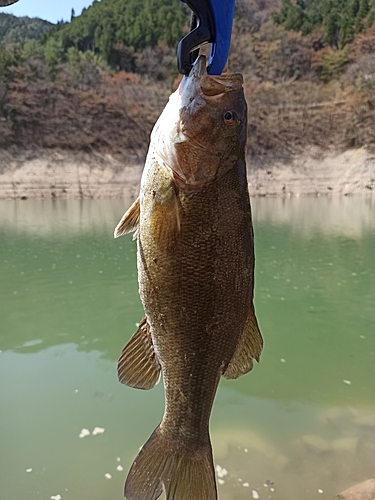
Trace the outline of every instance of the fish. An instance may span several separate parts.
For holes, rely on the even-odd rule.
[[[19,0],[0,0],[0,7],[3,7],[11,5],[17,2]]]
[[[253,305],[254,273],[254,241],[251,210],[246,173],[245,153],[247,129],[247,106],[244,95],[242,74],[236,73],[214,76],[207,75],[205,56],[199,56],[188,76],[184,76],[177,90],[173,93],[153,129],[141,181],[139,196],[122,218],[115,229],[114,237],[135,231],[139,290],[145,313],[139,327],[121,353],[117,368],[120,382],[134,388],[149,389],[155,386],[163,374],[165,397],[165,411],[161,421],[135,459],[125,482],[124,495],[129,500],[155,500],[165,491],[167,500],[216,500],[217,494],[212,449],[209,432],[209,418],[220,378],[234,379],[250,371],[254,360],[259,361],[263,343]]]

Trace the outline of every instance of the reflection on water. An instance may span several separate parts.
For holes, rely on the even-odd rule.
[[[0,479],[2,500],[50,498],[60,494],[63,500],[122,498],[123,480],[134,456],[161,418],[163,407],[163,389],[161,384],[151,391],[138,391],[117,384],[116,359],[143,314],[137,291],[135,244],[130,236],[113,241],[113,229],[131,201],[100,201],[0,202],[0,370],[1,466]],[[234,381],[222,381],[215,404],[211,424],[220,499],[273,498],[278,500],[329,499],[334,493],[372,476],[375,459],[375,265],[375,223],[373,198],[255,199],[253,205],[256,246],[256,307],[265,341],[265,350],[253,373]]]
[[[263,198],[252,200],[256,220],[277,225],[286,225],[305,237],[314,237],[315,233],[322,233],[327,236],[344,236],[350,238],[359,238],[368,231],[375,229],[375,198],[371,196],[351,197],[297,198],[290,199],[286,198]]]
[[[354,238],[361,237],[366,231],[375,229],[375,198],[371,196],[359,197],[333,197],[315,198],[305,197],[292,199],[283,197],[277,198],[256,198],[252,200],[255,221],[279,225],[285,224],[306,236],[312,235],[318,232],[328,235],[345,236]],[[96,228],[107,229],[112,233],[114,225],[134,200],[73,200],[45,201],[37,200],[9,202],[0,199],[0,223],[3,228],[12,228],[40,235],[53,233],[91,231]]]
[[[11,203],[5,200],[0,200],[0,223],[2,228],[16,228],[20,231],[41,236],[45,235],[66,233],[72,236],[72,233],[87,232],[97,229],[101,231],[109,230],[113,234],[113,224],[117,223],[134,199],[127,200],[60,200],[56,201],[52,200],[44,201],[40,200],[18,201]]]

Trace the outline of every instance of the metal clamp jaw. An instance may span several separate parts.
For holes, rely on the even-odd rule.
[[[17,2],[19,0],[0,0],[0,7],[3,7],[11,5]]]
[[[180,0],[187,4],[196,16],[197,20],[197,25],[180,42],[178,46],[177,57],[178,69],[180,73],[187,75],[190,71],[195,60],[199,52],[199,47],[207,43],[211,43],[211,47],[207,70],[208,74],[215,75],[220,75],[224,68],[229,55],[230,43],[234,12],[235,0]]]

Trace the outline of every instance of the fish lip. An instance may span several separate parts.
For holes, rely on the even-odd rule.
[[[196,60],[194,63],[189,75],[189,78],[193,77],[197,78],[201,78],[203,75],[207,73],[206,60],[207,60],[206,56],[202,55],[200,55]]]
[[[203,55],[200,55],[195,61],[191,70],[188,76],[185,75],[180,83],[177,93],[179,100],[179,104],[180,109],[190,103],[193,99],[193,97],[201,93],[200,84],[202,77],[207,74],[206,62],[207,58]]]

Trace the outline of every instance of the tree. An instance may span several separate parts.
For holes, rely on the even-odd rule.
[[[317,28],[323,30],[324,36],[327,43],[336,49],[344,46],[353,39],[354,34],[375,23],[375,0],[296,0],[296,3],[292,3],[291,0],[283,0],[279,14],[274,15],[275,22],[284,25],[286,29],[301,31],[306,34]]]
[[[164,41],[171,46],[175,46],[183,35],[183,29],[188,20],[185,7],[174,0],[145,0],[141,2],[137,0],[103,0],[99,2],[95,0],[89,8],[83,10],[81,15],[77,17],[72,17],[71,22],[66,24],[51,32],[51,37],[60,39],[65,51],[73,46],[82,51],[90,50],[103,56],[107,61],[111,60],[111,49],[116,44],[123,44],[138,51],[143,50],[147,47],[155,47],[159,42]]]
[[[0,13],[0,43],[22,43],[28,40],[39,40],[53,27],[53,23],[39,19],[40,18],[19,17],[9,14]]]
[[[355,30],[357,33],[363,30],[364,28],[365,23],[365,19],[370,9],[368,0],[360,0],[359,4],[359,8],[357,14],[355,22]]]

